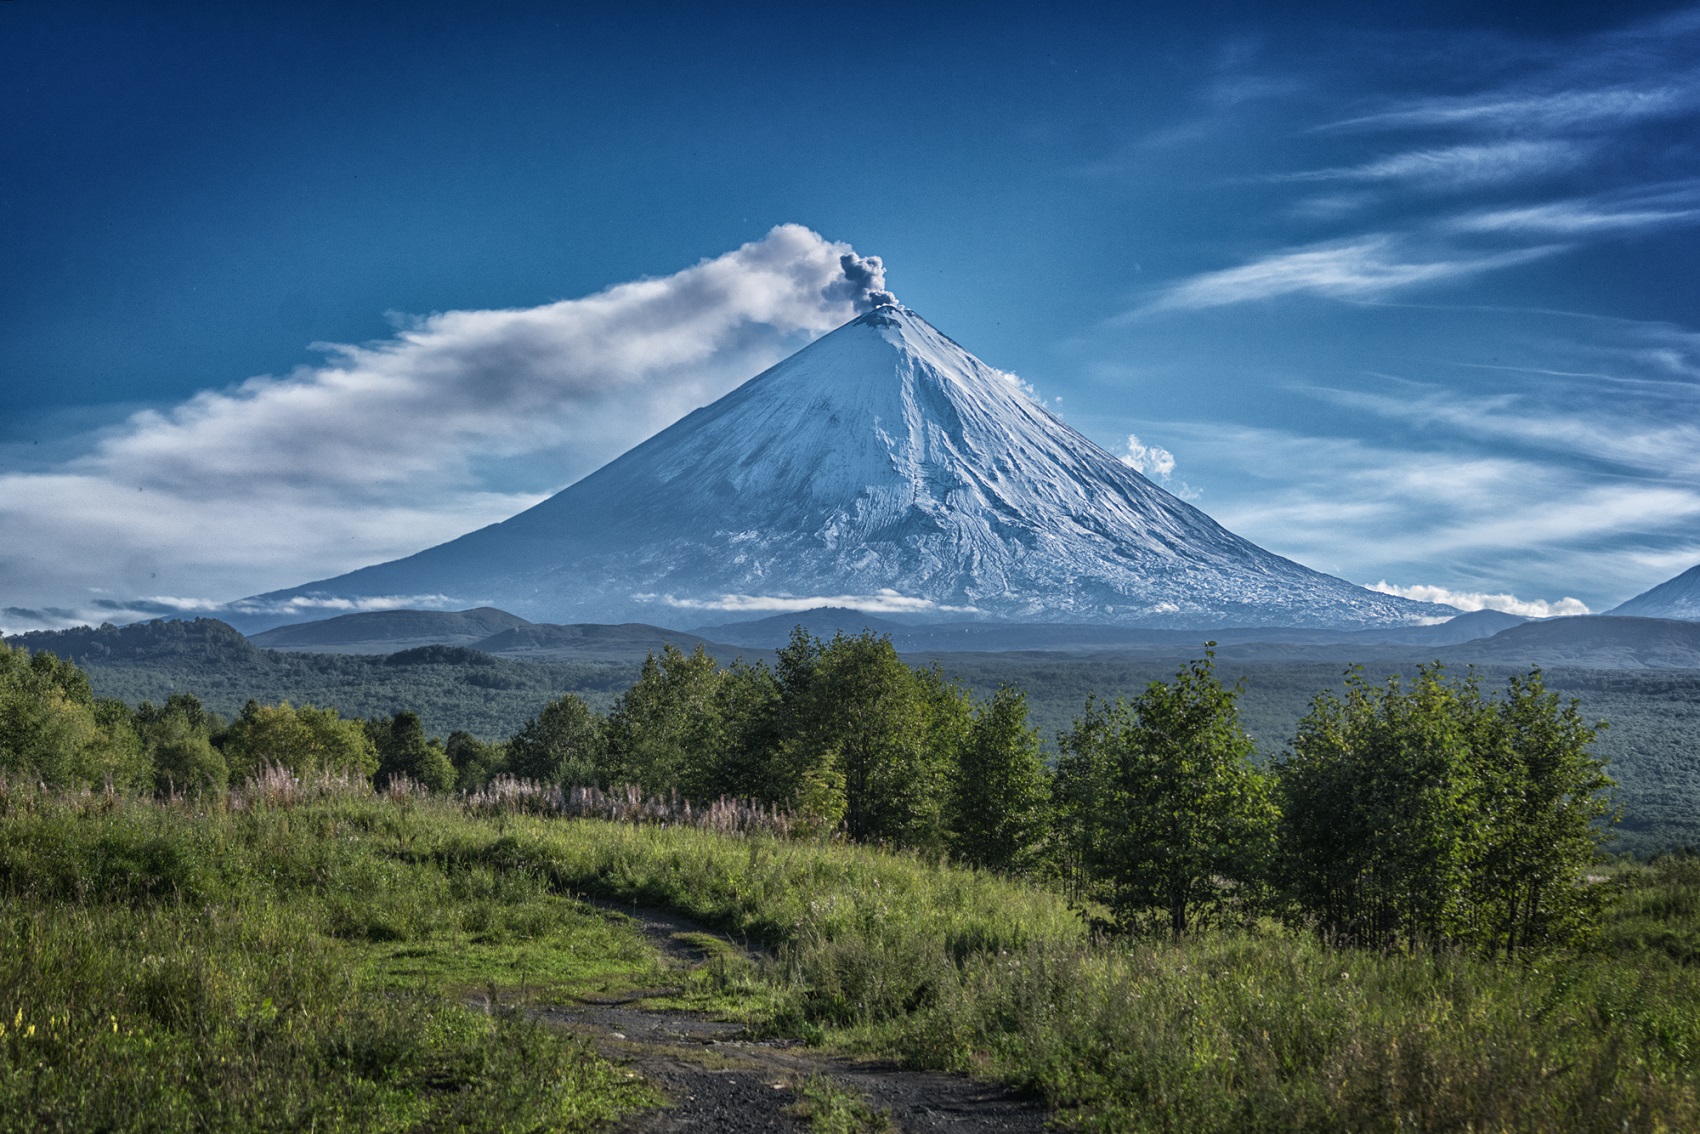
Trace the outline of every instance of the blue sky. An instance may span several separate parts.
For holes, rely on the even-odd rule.
[[[1016,372],[1070,423],[1259,544],[1353,580],[1533,611],[1608,607],[1700,560],[1700,6],[1653,4],[1402,5],[1189,3],[1106,17],[1098,6],[907,5],[801,14],[786,7],[379,4],[144,5],[9,0],[0,7],[0,465],[0,623],[10,631],[132,611],[189,610],[406,553],[523,508],[825,329],[846,309],[830,278],[842,255],[879,256],[896,295],[991,364]],[[654,349],[640,358],[607,337],[642,334]]]

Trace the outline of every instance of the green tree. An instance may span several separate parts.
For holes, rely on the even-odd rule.
[[[784,703],[780,685],[773,671],[760,661],[750,665],[739,658],[725,671],[715,696],[721,736],[716,752],[701,753],[697,761],[697,798],[705,800],[726,796],[785,804],[792,802],[789,788],[777,783],[772,759],[781,738],[781,719]]]
[[[635,784],[647,792],[663,793],[675,790],[700,797],[712,776],[704,766],[720,749],[724,738],[718,694],[725,676],[699,644],[690,655],[668,642],[660,655],[648,654],[637,681],[619,697],[606,721],[602,775],[611,784]]]
[[[1408,691],[1396,676],[1378,690],[1356,670],[1349,677],[1344,696],[1320,694],[1299,727],[1289,758],[1280,765],[1283,873],[1302,912],[1339,939],[1372,946],[1449,942],[1466,933],[1471,915],[1466,875],[1481,848],[1481,831],[1470,802],[1479,789],[1469,743],[1487,709],[1474,682],[1459,687],[1444,680],[1438,667],[1423,667]]]
[[[548,703],[538,715],[527,720],[508,742],[506,771],[521,778],[570,786],[596,784],[603,747],[603,721],[578,695],[566,694]]]
[[[1613,815],[1609,794],[1614,785],[1602,761],[1588,751],[1597,731],[1583,721],[1576,701],[1563,702],[1545,688],[1539,669],[1526,676],[1513,676],[1489,723],[1491,730],[1478,747],[1487,843],[1473,869],[1479,914],[1478,943],[1488,950],[1505,952],[1582,940],[1597,927],[1601,900],[1600,887],[1587,885],[1582,875],[1596,860],[1610,829],[1601,821]]]
[[[456,777],[455,786],[462,791],[485,786],[496,776],[508,770],[506,745],[499,742],[487,742],[463,730],[453,730],[446,739],[444,747],[445,754],[455,769]]]
[[[941,737],[948,738],[960,719],[962,698],[934,674],[919,673],[903,663],[889,639],[866,632],[854,637],[838,635],[818,651],[792,716],[793,733],[788,739],[792,765],[815,777],[812,785],[826,798],[842,777],[843,825],[852,840],[915,847],[938,847],[944,842],[943,808],[951,750]]]
[[[1339,939],[1377,947],[1460,944],[1495,951],[1578,940],[1592,922],[1596,891],[1582,884],[1582,872],[1594,861],[1603,831],[1595,824],[1609,809],[1603,763],[1586,751],[1595,733],[1543,687],[1538,671],[1512,682],[1505,699],[1484,697],[1477,677],[1453,683],[1436,664],[1423,667],[1408,688],[1396,677],[1377,689],[1353,671],[1343,697],[1325,693],[1314,701],[1280,770],[1282,870],[1298,913]]]
[[[109,782],[119,789],[151,787],[152,769],[133,726],[130,711],[120,702],[95,699],[84,671],[50,653],[14,649],[0,642],[0,772],[33,776],[50,786],[100,786]]]
[[[1246,910],[1248,893],[1259,884],[1276,817],[1266,779],[1252,763],[1254,744],[1238,723],[1237,689],[1224,688],[1215,675],[1212,651],[1188,664],[1171,683],[1153,682],[1132,702],[1089,702],[1086,715],[1061,742],[1073,757],[1069,774],[1080,777],[1077,805],[1093,811],[1086,865],[1101,880],[1118,929],[1133,932],[1164,930],[1176,938],[1231,910]]]
[[[966,735],[959,744],[952,774],[948,818],[950,849],[958,858],[978,866],[1009,872],[1030,870],[1042,857],[1050,821],[1050,778],[1043,759],[1038,730],[1027,725],[1027,703],[1022,691],[1005,686],[976,708]]]
[[[824,699],[816,682],[826,645],[798,625],[786,646],[778,652],[772,679],[772,697],[764,713],[745,721],[746,765],[759,771],[762,799],[797,810],[825,829],[835,828],[843,821],[846,805],[846,785],[837,745],[821,721],[818,702]]]
[[[368,722],[367,728],[378,754],[377,783],[381,786],[399,776],[404,776],[434,792],[448,792],[455,786],[456,773],[441,744],[428,739],[418,714],[410,710]]]
[[[1058,739],[1059,752],[1052,784],[1053,858],[1070,900],[1084,907],[1090,902],[1107,902],[1110,894],[1111,859],[1109,855],[1113,816],[1111,809],[1114,793],[1113,740],[1119,726],[1126,726],[1127,712],[1122,702],[1109,703],[1089,694],[1082,713]]]
[[[265,766],[276,765],[300,776],[348,772],[371,776],[379,767],[378,752],[360,721],[342,719],[334,709],[304,705],[296,709],[287,702],[267,707],[251,699],[231,725],[216,738],[228,763],[233,784],[259,773]]]
[[[156,707],[149,701],[143,701],[134,714],[136,728],[153,766],[155,790],[159,793],[221,791],[228,785],[229,769],[224,754],[211,743],[211,735],[219,722],[193,694],[171,694],[164,705]]]

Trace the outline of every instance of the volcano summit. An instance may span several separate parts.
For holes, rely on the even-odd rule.
[[[1348,628],[1395,625],[1457,612],[1369,591],[1273,554],[1225,530],[1204,513],[1158,487],[1040,407],[1010,376],[990,368],[907,308],[887,303],[855,319],[524,513],[409,557],[248,601],[260,609],[292,599],[431,595],[461,606],[494,605],[537,621],[677,623],[740,612],[762,615],[828,605],[939,617],[1153,626],[1290,626]]]

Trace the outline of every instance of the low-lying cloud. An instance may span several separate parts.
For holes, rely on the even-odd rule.
[[[421,549],[522,510],[871,306],[892,301],[881,261],[797,225],[781,225],[759,240],[671,275],[619,284],[593,295],[527,308],[441,312],[409,320],[389,339],[363,344],[319,344],[326,361],[280,377],[260,377],[140,414],[89,442],[84,454],[50,471],[0,475],[1,591],[12,602],[6,629],[25,629],[24,611],[50,626],[99,614],[95,600],[124,606],[132,595],[166,607],[172,594],[214,595],[226,599],[287,586]]]
[[[729,594],[706,600],[677,598],[673,596],[636,595],[638,599],[659,600],[662,604],[678,609],[749,613],[792,613],[823,607],[849,608],[866,613],[976,613],[977,607],[944,605],[929,599],[903,595],[895,590],[883,589],[871,595],[821,595],[813,596]]]
[[[1568,596],[1553,602],[1537,599],[1527,600],[1508,593],[1499,594],[1453,590],[1442,586],[1422,585],[1401,586],[1381,580],[1367,588],[1385,594],[1421,601],[1449,605],[1466,612],[1494,610],[1529,618],[1543,618],[1591,614],[1590,608],[1580,600]]]

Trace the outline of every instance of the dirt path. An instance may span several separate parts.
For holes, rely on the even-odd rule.
[[[828,1078],[838,1089],[861,1097],[872,1110],[889,1116],[888,1128],[905,1132],[957,1131],[975,1134],[1037,1134],[1045,1129],[1046,1110],[1001,1088],[953,1075],[909,1071],[894,1066],[824,1055],[790,1041],[748,1040],[740,1026],[686,1013],[647,1010],[639,1005],[646,989],[616,1001],[580,1003],[546,1009],[543,1018],[590,1038],[606,1058],[625,1065],[659,1087],[671,1105],[630,1118],[618,1127],[620,1134],[669,1134],[686,1131],[756,1134],[808,1131],[808,1120],[798,1116],[799,1086],[818,1076]],[[661,911],[604,905],[634,920],[674,967],[685,969],[705,962],[705,953],[689,944],[689,935],[708,933],[703,927]]]

